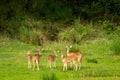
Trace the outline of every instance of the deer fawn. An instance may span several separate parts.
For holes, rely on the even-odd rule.
[[[51,69],[52,66],[52,62],[53,64],[53,65],[56,69],[56,61],[59,51],[54,51],[54,55],[48,55],[47,59],[48,63],[48,65]]]
[[[36,66],[38,71],[39,69],[39,59],[41,58],[42,54],[39,50],[39,53],[37,54],[32,55],[30,51],[28,51],[27,54],[28,64],[28,68],[32,68],[32,64],[33,66],[33,70],[34,70]]]
[[[66,70],[67,72],[67,63],[71,63],[71,61],[74,65],[74,68],[77,72],[77,66],[78,66],[76,62],[77,62],[77,56],[76,55],[64,56],[62,52],[61,55],[61,56],[63,64],[63,71],[65,71]]]
[[[77,56],[77,59],[79,63],[79,69],[80,69],[82,65],[82,61],[83,55],[79,52],[70,52],[70,48],[72,48],[72,46],[68,46],[70,47],[66,46],[67,50],[67,56],[69,56],[73,55]]]

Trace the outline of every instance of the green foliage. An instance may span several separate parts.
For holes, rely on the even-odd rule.
[[[61,0],[63,1],[49,0],[50,1],[44,0],[36,0],[32,1],[32,0],[31,1],[25,0],[18,1],[14,0],[10,1],[6,1],[2,0],[0,4],[1,4],[0,11],[1,12],[0,14],[3,19],[10,19],[15,16],[18,15],[20,15],[22,13],[28,14],[36,18],[37,19],[41,19],[39,18],[46,19],[50,19],[54,21],[57,20],[67,20],[74,19],[77,15],[77,17],[79,16],[84,19],[88,19],[86,20],[102,17],[104,20],[105,18],[103,17],[105,17],[110,14],[111,14],[111,19],[112,17],[112,16],[117,15],[119,16],[120,14],[119,15],[120,9],[119,10],[120,6],[119,4],[120,2],[119,0],[111,0],[107,1],[103,0],[97,0],[99,1],[93,0],[87,1],[85,0],[81,1],[77,0],[69,1],[65,1]]]
[[[26,0],[16,1],[17,0],[7,1],[9,2],[2,0],[0,3],[0,14],[1,18],[0,19],[0,34],[5,34],[13,38],[19,39],[20,40],[24,42],[31,43],[35,44],[40,45],[46,41],[46,40],[53,41],[61,39],[59,40],[63,41],[67,41],[79,44],[83,41],[94,38],[99,37],[99,30],[102,30],[102,29],[94,29],[94,24],[96,24],[100,17],[100,19],[102,24],[101,24],[104,32],[104,30],[109,34],[113,32],[116,28],[115,28],[113,23],[110,22],[118,23],[116,24],[119,25],[119,10],[120,6],[119,4],[120,2],[116,0],[104,1],[105,0],[92,1],[88,1],[86,2],[85,0],[81,1],[77,0],[69,1],[61,0],[63,1],[49,0],[50,1],[44,0],[32,0],[30,1]],[[91,22],[91,23],[88,22],[92,21]]]
[[[27,43],[35,44],[37,45],[41,45],[45,42],[43,41],[47,41],[46,37],[43,35],[43,33],[35,29],[31,29],[29,30],[25,28],[22,28],[21,31],[21,36],[19,37],[20,41]]]
[[[67,28],[59,33],[58,38],[63,41],[67,41],[79,44],[84,42],[88,40],[94,40],[96,38],[105,37],[105,34],[107,35],[109,35],[105,33],[107,33],[109,32],[108,31],[110,32],[109,33],[110,33],[114,31],[112,30],[111,30],[111,26],[110,29],[110,30],[105,30],[106,29],[98,28],[100,26],[94,26],[92,22],[88,24],[84,25],[83,26],[80,22],[80,19],[79,18],[77,19],[73,22],[73,26],[72,24],[69,28]],[[101,25],[105,26],[103,27],[109,27],[109,24],[105,23]]]
[[[120,42],[119,37],[118,39],[114,39],[111,41],[111,45],[110,48],[113,53],[113,54],[118,55],[120,55]]]
[[[69,26],[71,27],[64,30],[64,31],[59,34],[59,39],[65,41],[69,41],[75,43],[80,43],[83,38],[88,34],[88,30],[87,27],[84,26],[80,24],[80,19],[79,18],[75,20],[72,26]]]
[[[34,21],[36,20],[29,18],[31,17],[26,16],[24,20],[25,21],[21,21],[21,25],[19,25],[20,29],[19,27],[19,35],[15,34],[17,35],[14,35],[18,37],[16,38],[23,42],[28,43],[39,45],[41,45],[45,42],[43,41],[47,41],[47,39],[45,35],[43,33],[45,32],[43,31],[44,23],[41,21]]]
[[[70,50],[70,52],[79,52],[79,46],[75,45],[74,44]]]
[[[115,30],[114,29],[114,28],[112,24],[108,21],[103,21],[102,25],[105,30],[109,33]]]
[[[61,40],[66,41],[68,41],[73,42],[75,39],[75,33],[76,33],[73,27],[72,29],[68,29],[61,33],[60,34],[59,36]]]
[[[87,59],[87,62],[90,63],[98,63],[97,59],[93,58],[89,59]]]
[[[43,80],[58,80],[58,79],[55,74],[56,73],[49,73],[51,74],[45,73],[44,72],[42,79]]]

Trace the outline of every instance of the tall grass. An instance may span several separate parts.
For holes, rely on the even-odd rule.
[[[120,39],[114,39],[111,41],[111,45],[110,48],[113,53],[113,54],[118,55],[120,55]]]
[[[55,74],[56,73],[52,73],[48,74],[49,73],[43,73],[42,80],[58,80],[58,79]]]

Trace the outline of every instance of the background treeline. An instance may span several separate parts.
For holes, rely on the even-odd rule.
[[[55,41],[53,40],[62,41],[70,41],[78,44],[85,40],[94,38],[107,36],[113,34],[111,35],[118,34],[115,36],[119,36],[120,26],[119,28],[120,22],[120,0],[0,0],[0,34],[9,36],[9,37],[18,39],[23,42],[31,43],[39,45],[47,41]]]

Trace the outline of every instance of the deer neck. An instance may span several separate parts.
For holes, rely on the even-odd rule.
[[[59,55],[55,54],[55,58],[56,57]]]
[[[70,51],[71,50],[67,49],[67,55],[69,55]]]
[[[62,53],[61,58],[64,58],[64,55]]]

